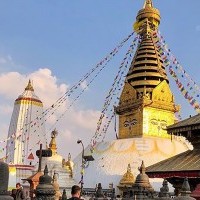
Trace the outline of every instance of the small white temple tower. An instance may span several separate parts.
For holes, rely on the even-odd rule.
[[[30,162],[34,162],[35,152],[39,144],[41,143],[45,145],[46,138],[45,135],[45,130],[43,112],[43,104],[39,98],[35,95],[33,87],[30,80],[29,80],[28,84],[23,93],[15,100],[14,107],[12,115],[8,133],[8,137],[6,149],[6,162],[14,164],[26,164],[24,165],[30,164]],[[30,161],[30,155],[32,155]]]

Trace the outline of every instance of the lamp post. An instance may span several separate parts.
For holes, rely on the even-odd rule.
[[[92,155],[89,155],[85,156],[84,151],[84,146],[82,140],[78,139],[80,140],[77,140],[77,144],[81,144],[82,146],[82,153],[81,168],[81,182],[80,180],[81,186],[81,194],[82,196],[83,188],[83,183],[84,185],[83,180],[84,174],[84,170],[86,166],[85,167],[86,163],[86,162],[93,161],[94,159]]]
[[[77,140],[77,144],[81,144],[82,146],[82,153],[81,168],[81,182],[80,180],[81,186],[81,195],[82,197],[83,185],[84,184],[83,181],[84,167],[84,146],[82,140],[78,139],[80,140]]]

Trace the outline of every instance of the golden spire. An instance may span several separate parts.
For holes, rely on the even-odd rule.
[[[139,11],[136,18],[136,22],[134,24],[134,29],[137,33],[142,34],[145,30],[146,32],[146,27],[147,25],[151,28],[147,31],[153,31],[157,30],[157,29],[160,23],[160,14],[159,10],[153,7],[153,3],[152,0],[145,0],[143,8],[140,10]]]
[[[120,179],[120,184],[123,185],[132,185],[135,181],[134,175],[132,173],[130,164],[128,164],[127,171],[123,176],[121,180]]]
[[[25,90],[34,91],[33,87],[31,83],[31,82],[30,78],[28,84],[25,89]]]
[[[144,0],[144,7],[138,12],[134,29],[140,37],[135,54],[126,77],[126,82],[120,97],[119,105],[116,109],[116,111],[119,116],[119,139],[136,137],[140,136],[169,137],[166,130],[159,125],[164,123],[168,126],[174,123],[174,114],[176,111],[176,104],[175,106],[173,95],[170,89],[164,62],[162,58],[163,54],[163,50],[157,46],[157,40],[154,39],[160,23],[160,14],[159,10],[153,7],[152,0]],[[141,170],[144,171],[143,163]],[[130,122],[127,127],[127,121]],[[153,123],[155,119],[156,123]],[[135,122],[137,123],[130,123]]]
[[[58,135],[58,131],[57,133],[56,129],[52,131],[51,136],[51,140],[49,145],[49,149],[53,150],[52,151],[53,156],[54,155],[57,154],[57,150],[56,137]]]

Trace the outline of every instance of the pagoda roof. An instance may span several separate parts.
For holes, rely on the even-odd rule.
[[[185,173],[183,172],[190,172],[188,173],[189,175],[191,171],[192,172],[191,174],[194,172],[198,172],[199,175],[200,167],[200,149],[195,149],[193,150],[189,150],[183,153],[179,154],[175,156],[165,160],[157,163],[146,168],[146,172],[151,178],[153,174],[153,177],[163,177],[160,175],[164,174],[164,177],[166,177],[171,173],[179,172],[181,173],[176,173],[177,175],[180,174],[179,175],[183,174],[184,177]]]
[[[167,129],[168,133],[172,133],[174,134],[183,132],[187,131],[196,130],[200,129],[200,114],[198,114],[194,116],[181,121],[172,125],[167,127]]]

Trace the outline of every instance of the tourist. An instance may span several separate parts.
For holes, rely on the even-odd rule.
[[[20,183],[17,183],[16,186],[17,191],[16,192],[16,196],[15,200],[22,200],[26,199],[25,196],[23,189]]]
[[[11,197],[12,196],[14,200],[16,199],[16,194],[17,190],[16,189],[12,189],[11,193]]]
[[[71,192],[72,197],[67,200],[79,200],[80,199],[81,189],[78,185],[74,185],[73,187],[72,185]]]

